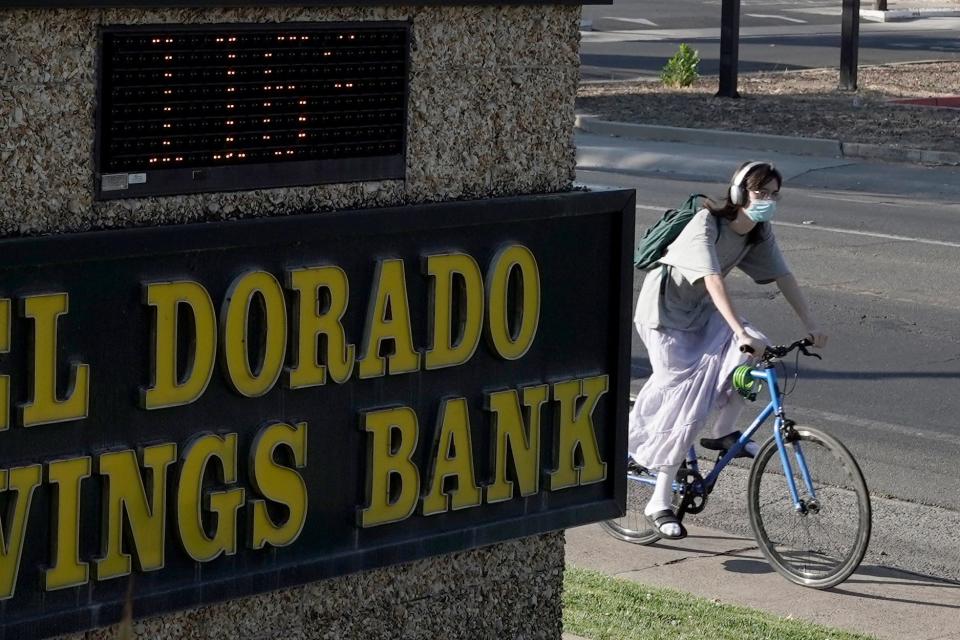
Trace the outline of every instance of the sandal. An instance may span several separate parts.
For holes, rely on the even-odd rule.
[[[673,540],[679,540],[687,537],[687,532],[681,522],[671,510],[662,510],[646,516],[648,520],[654,527],[661,538]],[[674,524],[678,525],[680,529],[680,533],[676,535],[668,535],[664,533],[661,527],[667,524]]]

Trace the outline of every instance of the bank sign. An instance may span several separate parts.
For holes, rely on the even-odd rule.
[[[623,503],[632,280],[633,192],[562,194],[1,241],[0,250],[0,623],[5,638],[71,631],[115,622],[128,595],[139,617],[595,521],[617,514]]]

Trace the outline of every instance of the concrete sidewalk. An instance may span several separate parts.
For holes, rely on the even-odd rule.
[[[619,541],[606,534],[597,524],[566,531],[566,563],[651,585],[670,588],[726,603],[750,607],[771,613],[891,640],[960,640],[960,584],[869,564],[863,565],[848,581],[830,590],[821,591],[800,587],[788,582],[769,567],[753,539],[699,526],[688,526],[689,538],[678,542],[660,542],[651,546],[635,545]]]
[[[954,166],[960,165],[960,152],[919,149],[888,145],[846,142],[841,140],[785,136],[734,131],[689,128],[606,121],[592,115],[579,113],[575,118],[575,128],[579,131],[602,135],[639,140],[688,143],[731,149],[760,150],[808,156],[835,158],[858,158],[881,161]]]

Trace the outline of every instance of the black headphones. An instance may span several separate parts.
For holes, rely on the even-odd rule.
[[[743,182],[750,171],[759,166],[768,165],[772,171],[775,169],[773,164],[768,162],[749,162],[736,173],[733,178],[729,190],[729,198],[732,204],[737,205],[742,205],[747,201],[746,192],[743,186]]]

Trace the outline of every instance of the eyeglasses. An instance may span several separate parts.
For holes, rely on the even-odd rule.
[[[761,200],[771,200],[776,201],[780,200],[781,195],[779,190],[771,192],[764,190],[750,190],[749,192],[753,195],[754,199]]]

